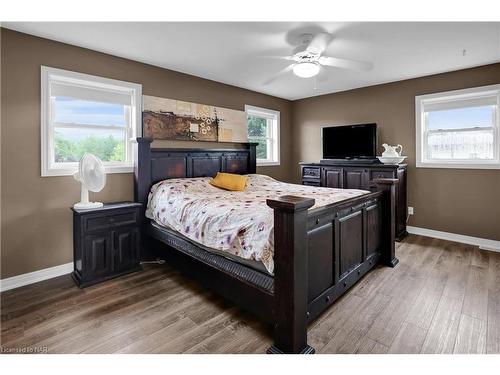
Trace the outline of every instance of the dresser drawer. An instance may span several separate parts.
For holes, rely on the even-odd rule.
[[[304,167],[302,170],[302,176],[305,178],[314,178],[319,179],[320,177],[320,168],[318,167]]]
[[[122,212],[118,213],[110,211],[109,214],[89,215],[83,217],[83,231],[88,232],[97,231],[110,228],[115,227],[130,225],[135,225],[138,220],[138,210],[130,210],[132,211]]]
[[[393,171],[379,170],[370,170],[370,180],[382,178],[394,178],[394,173]]]
[[[306,179],[302,180],[302,184],[308,186],[315,186],[319,187],[320,185],[320,181],[318,180],[304,180]]]

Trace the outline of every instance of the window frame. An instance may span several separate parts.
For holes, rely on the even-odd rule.
[[[247,138],[248,136],[248,117],[252,116],[265,118],[273,121],[273,126],[269,127],[269,123],[268,121],[267,131],[274,134],[268,134],[264,137],[258,137],[265,139],[271,146],[271,152],[274,156],[270,159],[257,159],[256,162],[257,166],[280,166],[280,111],[278,111],[250,105],[245,105],[245,110],[247,121]],[[250,137],[247,141],[251,142]]]
[[[492,85],[436,93],[416,96],[415,101],[416,131],[416,168],[438,168],[461,169],[500,169],[500,84]],[[425,104],[436,104],[450,102],[460,100],[471,100],[478,98],[496,96],[496,105],[493,112],[493,160],[484,160],[478,159],[472,160],[460,159],[430,160],[426,158],[427,152],[427,137],[425,133],[429,131],[426,127],[426,119]],[[468,131],[475,130],[475,128],[465,128],[459,130]],[[443,128],[443,132],[452,130]]]
[[[130,95],[131,101],[130,111],[125,114],[129,120],[129,124],[125,127],[126,155],[126,161],[120,162],[104,162],[106,173],[129,173],[134,171],[134,156],[132,144],[142,135],[142,85],[140,84],[117,80],[45,66],[41,66],[41,177],[60,176],[69,176],[74,174],[78,167],[78,162],[54,163],[54,156],[55,134],[54,127],[65,127],[80,128],[81,124],[55,123],[52,109],[55,104],[50,91],[52,82],[62,82],[69,85],[89,87],[121,94]],[[100,129],[112,128],[112,126],[101,125]],[[89,127],[94,126],[89,123]]]

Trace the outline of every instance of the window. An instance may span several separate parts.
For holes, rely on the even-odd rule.
[[[500,145],[499,116],[498,111],[500,99],[500,85],[489,86],[420,96],[416,96],[416,129],[417,133],[416,162],[416,167],[457,168],[500,169]]]
[[[257,165],[261,166],[270,165],[279,165],[280,163],[279,157],[280,151],[279,133],[280,131],[280,113],[277,111],[250,106],[246,105],[245,108],[247,116],[248,134],[248,141],[258,143],[256,151],[257,157]]]
[[[41,66],[41,176],[55,176],[70,175],[76,172],[79,160],[85,152],[93,153],[102,160],[108,173],[133,172],[133,161],[132,143],[136,136],[140,136],[142,123],[141,100],[141,85]]]

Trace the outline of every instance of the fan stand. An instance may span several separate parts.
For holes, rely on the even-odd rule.
[[[89,202],[89,192],[87,188],[82,184],[81,187],[81,201],[77,203],[74,204],[73,208],[78,209],[90,209],[99,208],[103,206],[103,203],[99,202]]]

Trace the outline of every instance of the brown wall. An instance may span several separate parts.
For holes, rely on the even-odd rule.
[[[410,220],[409,225],[466,235],[500,240],[500,170],[439,169],[415,168],[415,96],[438,92],[500,83],[500,64],[486,66],[369,87],[338,93],[300,100],[293,103],[292,114],[293,132],[294,182],[299,180],[299,169],[296,164],[300,161],[318,161],[321,157],[321,148],[320,127],[328,125],[334,125],[376,122],[379,128],[379,143],[401,144],[409,165],[409,177],[408,181],[409,205],[415,207],[415,214]]]
[[[281,166],[258,168],[258,172],[266,174],[285,181],[290,179],[289,171],[293,171],[291,151],[291,102],[239,88],[160,68],[0,28],[1,32],[1,87],[2,93],[1,136],[1,279],[65,263],[72,261],[72,217],[69,209],[79,198],[80,186],[72,177],[40,177],[40,66],[42,65],[139,83],[143,85],[143,94],[183,100],[242,110],[248,104],[281,111]],[[108,174],[107,186],[100,193],[90,195],[94,199],[106,202],[133,199],[133,174]],[[212,144],[211,146],[222,147],[231,145]],[[184,148],[187,144],[183,142],[176,145]],[[204,148],[211,145],[203,142]]]
[[[1,36],[1,231],[1,279],[65,263],[72,261],[72,221],[69,207],[79,199],[79,185],[70,177],[40,177],[40,65],[44,65],[133,82],[142,83],[144,94],[196,102],[243,110],[246,103],[281,111],[281,166],[261,168],[257,171],[285,181],[299,181],[298,161],[316,161],[321,158],[320,139],[320,126],[328,125],[369,122],[377,122],[379,126],[379,143],[402,143],[409,162],[409,204],[415,207],[415,214],[410,221],[411,225],[462,234],[500,240],[500,170],[415,169],[415,126],[414,97],[421,94],[500,83],[500,64],[493,65],[365,88],[291,102],[246,90],[140,63],[0,28]],[[103,192],[91,195],[93,199],[104,201],[132,200],[133,194],[133,174],[111,174]],[[182,147],[200,144],[182,142],[175,145]],[[221,145],[203,143],[203,146],[221,147]]]

